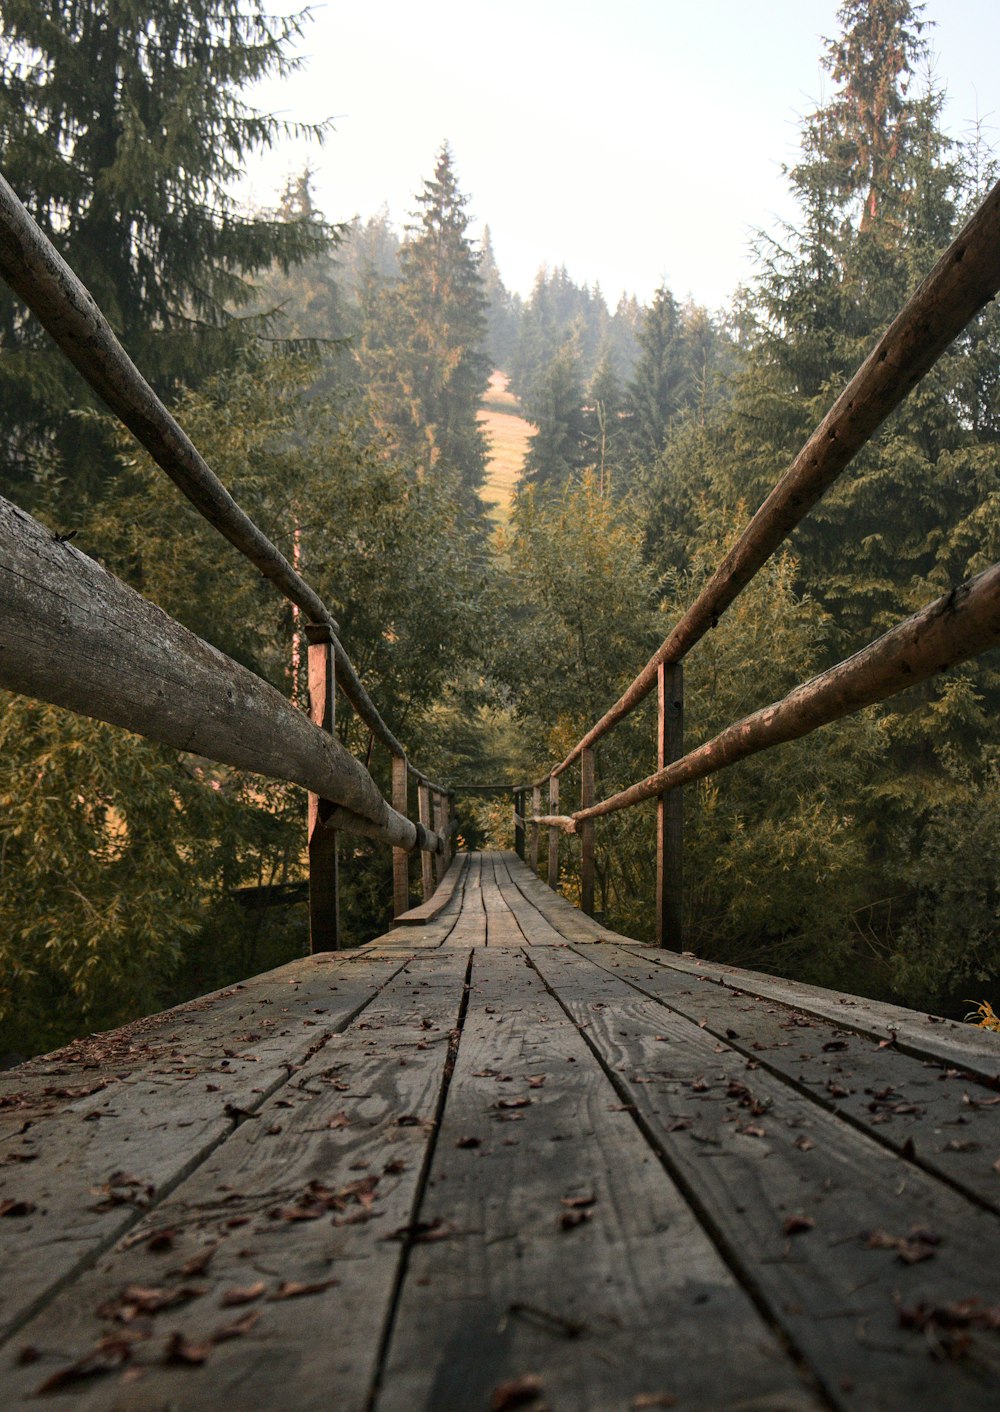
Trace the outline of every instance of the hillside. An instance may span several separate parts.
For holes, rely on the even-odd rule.
[[[478,415],[479,424],[485,429],[489,442],[489,461],[486,482],[480,492],[481,498],[490,506],[492,517],[499,523],[505,522],[508,516],[512,495],[522,472],[524,460],[534,427],[518,413],[516,397],[508,390],[508,375],[498,370],[492,373],[488,389]]]

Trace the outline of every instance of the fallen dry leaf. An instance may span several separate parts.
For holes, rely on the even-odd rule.
[[[89,1351],[73,1363],[53,1373],[36,1388],[36,1395],[41,1395],[75,1382],[118,1369],[131,1359],[133,1340],[126,1335],[117,1334],[104,1337]]]
[[[220,1307],[234,1307],[253,1302],[260,1298],[266,1290],[266,1281],[260,1280],[251,1285],[244,1287],[232,1287],[222,1293],[220,1300]]]
[[[291,1281],[283,1281],[275,1292],[268,1296],[269,1302],[273,1302],[322,1292],[328,1288],[339,1284],[339,1280],[333,1277],[324,1280],[311,1282]]]
[[[218,1247],[218,1241],[204,1248],[186,1261],[179,1269],[179,1273],[188,1277],[204,1274]]]
[[[204,1364],[212,1353],[214,1344],[212,1340],[197,1344],[191,1341],[180,1331],[175,1331],[168,1339],[163,1356],[163,1363],[196,1366]]]
[[[493,1106],[499,1109],[520,1109],[531,1105],[532,1100],[525,1096],[521,1096],[510,1098],[500,1098]]]
[[[32,1214],[36,1209],[35,1203],[25,1200],[7,1199],[0,1202],[0,1217],[20,1217]]]
[[[941,1236],[927,1228],[913,1227],[907,1236],[896,1236],[882,1230],[874,1230],[861,1233],[867,1249],[891,1249],[895,1251],[898,1259],[904,1264],[916,1264],[932,1258],[936,1252],[936,1248],[941,1242]]]
[[[523,1406],[540,1397],[544,1389],[541,1378],[533,1374],[526,1374],[519,1377],[502,1382],[493,1389],[490,1399],[490,1412],[506,1412],[510,1409]]]
[[[804,1233],[814,1228],[816,1224],[814,1219],[803,1214],[797,1213],[787,1217],[783,1224],[784,1233],[789,1236]]]
[[[261,1310],[253,1310],[232,1322],[217,1328],[211,1336],[211,1342],[217,1343],[244,1336],[252,1330],[261,1318]]]

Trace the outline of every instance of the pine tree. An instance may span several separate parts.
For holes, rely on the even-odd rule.
[[[399,256],[400,280],[375,291],[367,312],[365,333],[360,355],[365,374],[373,381],[386,425],[392,428],[400,445],[424,471],[456,475],[467,490],[475,491],[484,479],[487,451],[476,413],[490,373],[489,358],[482,352],[487,329],[486,302],[477,254],[468,235],[467,201],[459,189],[450,149],[445,143],[439,152],[433,176],[426,180]]]
[[[516,342],[521,299],[508,291],[502,279],[493,248],[489,225],[483,228],[480,256],[480,271],[487,303],[487,348],[493,368],[508,371]]]
[[[637,335],[640,352],[633,376],[628,386],[629,424],[628,430],[630,450],[633,460],[640,465],[651,462],[662,450],[671,418],[681,409],[688,391],[688,373],[684,356],[680,312],[672,293],[664,285],[656,291],[652,304],[646,310]]]
[[[228,190],[251,152],[273,144],[287,125],[247,105],[239,90],[258,79],[296,67],[287,50],[303,28],[305,14],[273,19],[258,0],[206,0],[196,6],[149,0],[123,5],[113,0],[4,0],[0,50],[0,140],[7,178],[40,225],[76,270],[152,383],[162,393],[205,372],[222,333],[238,334],[234,310],[253,296],[248,278],[277,262],[284,269],[324,246],[327,236],[311,223],[243,215]],[[52,351],[44,333],[13,296],[0,290],[0,473],[30,494],[33,481],[47,470],[71,478],[78,488],[107,462],[106,448],[92,424],[70,416],[71,409],[92,404],[80,380]]]
[[[599,493],[606,493],[612,489],[624,455],[625,431],[623,420],[625,407],[623,390],[610,348],[606,345],[586,393],[583,421],[584,430],[590,449],[590,459],[595,469]]]
[[[557,352],[539,382],[535,396],[528,409],[528,415],[538,428],[531,441],[525,461],[523,481],[528,485],[560,490],[587,465],[593,463],[593,447],[587,432],[582,403],[583,399],[578,369],[579,356],[572,341],[568,340]]]

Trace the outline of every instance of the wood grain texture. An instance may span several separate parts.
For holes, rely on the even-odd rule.
[[[531,960],[583,1030],[587,1040],[664,1156],[665,1163],[746,1282],[807,1361],[834,1406],[864,1412],[885,1408],[948,1407],[950,1412],[982,1407],[984,1368],[996,1357],[997,1336],[987,1330],[972,1336],[968,1361],[935,1363],[921,1334],[900,1324],[900,1309],[943,1308],[974,1295],[989,1307],[1000,1302],[1000,1269],[976,1255],[1000,1239],[1000,1220],[820,1107],[810,1097],[761,1068],[748,1068],[745,1057],[604,970],[582,967],[564,951],[538,948]],[[906,1264],[891,1241],[918,1240],[920,1231],[927,1236],[926,1257]]]
[[[468,860],[468,855],[458,854],[450,865],[438,887],[421,903],[396,917],[393,922],[395,927],[423,926],[434,920],[451,900],[463,876]],[[430,857],[424,853],[423,857]]]
[[[149,1036],[138,1026],[93,1039],[31,1068],[48,1070],[48,1084],[22,1087],[17,1070],[5,1077],[1,1095],[9,1136],[0,1148],[0,1199],[33,1204],[30,1215],[0,1222],[0,1259],[18,1278],[0,1283],[0,1339],[10,1337],[39,1303],[136,1224],[145,1206],[157,1207],[169,1192],[234,1133],[244,1113],[253,1113],[288,1080],[290,1071],[328,1043],[376,994],[407,957],[387,965],[329,968],[301,961],[263,978],[251,995],[221,993],[237,1005],[180,1007]],[[116,1173],[136,1180],[115,1182]]]
[[[638,1397],[674,1396],[678,1407],[790,1412],[820,1406],[701,1230],[565,1015],[518,952],[486,948],[475,952],[469,1006],[420,1218],[447,1232],[445,1239],[413,1246],[376,1405],[380,1412],[461,1412],[488,1407],[498,1385],[532,1372],[540,1379],[546,1406],[577,1410],[628,1409]],[[691,1357],[710,1327],[712,1343],[730,1350],[727,1358]]]
[[[842,1027],[798,1009],[719,986],[705,977],[692,977],[652,963],[621,948],[590,949],[587,958],[701,1027],[753,1062],[789,1081],[878,1140],[1000,1213],[1000,1099],[995,1090],[951,1063],[933,1062],[902,1052],[894,1041]]]
[[[194,1289],[200,1292],[129,1328],[140,1333],[130,1363],[135,1382],[115,1376],[82,1382],[48,1405],[90,1409],[215,1408],[237,1406],[262,1412],[288,1407],[360,1412],[366,1407],[404,1244],[392,1234],[412,1221],[424,1155],[434,1126],[452,1029],[457,1022],[467,966],[467,956],[455,950],[415,959],[351,1028],[304,1065],[155,1211],[21,1333],[41,1355],[31,1366],[4,1369],[7,1396],[19,1400],[117,1326],[113,1311],[127,1289]],[[171,1334],[196,1347],[247,1311],[260,1313],[259,1323],[243,1336],[215,1343],[201,1366],[167,1362]],[[215,1245],[206,1270],[193,1279],[178,1273],[180,1265]],[[265,1288],[247,1307],[226,1306],[227,1292],[260,1284]],[[328,1283],[314,1294],[275,1300],[284,1284]],[[160,1230],[174,1233],[166,1250],[140,1238]]]

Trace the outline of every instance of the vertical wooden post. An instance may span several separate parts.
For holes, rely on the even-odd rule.
[[[308,848],[309,872],[310,950],[314,953],[339,949],[339,874],[336,832],[326,826],[325,821],[335,806],[310,792],[308,796]],[[326,624],[310,625],[305,628],[308,645],[308,686],[310,719],[322,729],[332,733],[335,726],[335,673],[332,629]]]
[[[442,825],[444,837],[444,851],[443,855],[446,871],[453,858],[455,850],[452,841],[454,834],[453,826],[456,820],[456,814],[452,794],[445,792],[442,796]]]
[[[559,878],[559,842],[560,828],[550,826],[549,831],[548,856],[548,884],[551,889],[557,890]],[[549,778],[548,789],[548,805],[550,814],[558,814],[559,792],[559,782],[558,775],[552,773]]]
[[[434,829],[441,834],[442,838],[446,838],[449,819],[448,796],[438,791],[434,791],[433,799],[434,811]],[[448,866],[449,861],[446,842],[443,851],[434,855],[437,881],[441,883]]]
[[[523,791],[515,790],[513,796],[513,803],[515,818],[515,851],[518,857],[523,861],[525,856],[525,838],[523,822],[524,800]]]
[[[540,826],[536,823],[532,823],[530,827],[531,831],[530,854],[530,862],[533,873],[539,874]],[[541,789],[539,785],[534,785],[532,789],[532,816],[537,817],[541,812]]]
[[[657,945],[679,951],[683,948],[682,886],[683,882],[683,790],[678,787],[659,796],[657,807],[657,880],[656,907]],[[660,664],[658,669],[658,700],[657,755],[659,769],[683,756],[683,664]]]
[[[409,882],[409,855],[407,850],[393,847],[393,914],[396,918],[410,909]],[[392,805],[397,812],[406,815],[408,807],[408,771],[405,756],[392,756]]]
[[[421,866],[422,896],[424,901],[428,901],[434,890],[433,859],[434,855],[426,849],[421,851]],[[421,824],[429,830],[433,829],[431,810],[431,794],[430,787],[421,781],[418,785],[418,817]]]
[[[595,846],[594,819],[589,819],[580,826],[581,842],[581,910],[588,916],[594,916],[595,878]],[[581,754],[581,810],[590,807],[595,801],[595,761],[593,747],[585,747]]]

